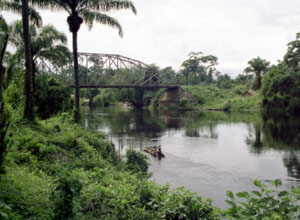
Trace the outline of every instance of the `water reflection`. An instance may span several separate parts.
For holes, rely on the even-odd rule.
[[[263,126],[264,138],[263,143],[270,148],[282,151],[284,151],[283,160],[283,165],[287,168],[288,176],[300,179],[300,144],[300,122],[299,118],[268,118],[263,121]]]
[[[86,117],[84,123],[86,127],[106,132],[121,154],[125,153],[125,149],[132,148],[143,150],[145,146],[161,145],[167,157],[160,161],[151,158],[151,170],[153,174],[153,180],[163,184],[170,181],[172,187],[184,185],[193,191],[198,192],[203,196],[212,198],[220,207],[224,206],[223,202],[226,198],[225,193],[227,189],[237,191],[252,190],[252,179],[271,179],[280,178],[289,182],[294,182],[300,179],[300,120],[295,118],[285,119],[262,119],[259,114],[232,114],[220,112],[175,111],[165,110],[143,110],[138,111],[115,107],[90,110],[85,108]]]
[[[291,117],[289,118],[270,118],[264,119],[263,124],[263,130],[265,137],[265,143],[269,146],[273,148],[281,149],[290,148],[296,148],[300,146],[300,119],[295,117]]]
[[[262,134],[261,123],[260,123],[256,121],[255,123],[247,124],[248,130],[248,136],[247,136],[245,141],[248,146],[250,146],[250,152],[254,154],[260,154],[263,152],[264,146],[262,142]]]
[[[300,142],[300,120],[297,118],[272,118],[270,117],[260,121],[256,121],[247,125],[248,129],[248,134],[244,142],[250,147],[250,152],[257,155],[261,155],[267,151],[273,150],[283,153],[282,157],[283,163],[287,170],[287,176],[299,179],[300,177],[300,150],[299,146]]]

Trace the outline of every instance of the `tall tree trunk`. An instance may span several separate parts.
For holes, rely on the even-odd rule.
[[[78,122],[80,118],[80,114],[79,97],[79,90],[80,92],[79,84],[78,67],[78,59],[77,42],[77,31],[73,31],[72,33],[73,47],[74,66],[74,70],[75,84],[75,96],[76,106],[75,113],[74,117],[76,122]]]
[[[261,73],[257,74],[257,89],[260,89],[261,87],[261,79],[262,81]]]
[[[187,70],[185,74],[186,78],[186,85],[188,85],[188,76],[189,72]]]
[[[5,111],[3,97],[3,85],[4,79],[5,69],[3,65],[3,60],[7,45],[8,41],[9,34],[5,33],[2,39],[1,38],[0,46],[3,46],[0,49],[0,173],[4,172],[3,171],[2,166],[7,148],[7,144],[5,139],[8,131],[9,125],[9,116],[7,111]]]
[[[3,65],[3,62],[4,56],[8,42],[9,35],[7,32],[3,37],[2,42],[0,42],[2,47],[1,49],[0,47],[0,103],[2,100],[3,87],[4,79],[5,69]]]
[[[32,76],[31,55],[30,39],[29,28],[29,17],[28,0],[22,0],[22,13],[23,31],[23,35],[25,50],[25,64],[26,68],[25,85],[25,90],[26,100],[25,107],[24,116],[30,120],[34,120],[34,116],[33,95],[33,91]]]

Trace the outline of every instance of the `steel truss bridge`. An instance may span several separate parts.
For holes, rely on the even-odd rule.
[[[80,88],[175,88],[180,86],[172,84],[169,79],[165,78],[157,69],[138,60],[120,55],[114,54],[90,53],[79,52],[78,55],[78,60],[80,65],[79,70]],[[51,72],[56,77],[68,84],[71,87],[75,87],[74,85],[73,66],[71,65],[59,68],[40,60],[38,66],[42,71]]]

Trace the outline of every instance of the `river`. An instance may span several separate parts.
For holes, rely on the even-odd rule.
[[[284,188],[288,188],[292,185],[298,184],[300,177],[300,124],[298,119],[264,119],[258,114],[238,114],[219,112],[184,111],[168,110],[133,110],[115,106],[105,108],[85,109],[84,124],[86,128],[96,129],[101,132],[105,132],[113,143],[120,154],[124,154],[128,148],[143,151],[143,147],[161,145],[165,157],[160,160],[149,155],[150,170],[152,174],[151,180],[161,184],[169,183],[171,188],[183,186],[191,191],[196,192],[204,198],[209,198],[213,199],[213,204],[221,208],[225,208],[226,190],[229,189],[234,192],[249,191],[255,188],[252,183],[255,179],[263,180],[282,179]]]

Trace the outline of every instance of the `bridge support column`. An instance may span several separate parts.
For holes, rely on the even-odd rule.
[[[184,98],[189,101],[195,101],[199,100],[195,97],[189,92],[181,87],[177,87],[173,88],[168,88],[165,93],[163,97],[160,99],[159,103],[160,107],[167,107],[176,106],[178,105],[180,100]]]

